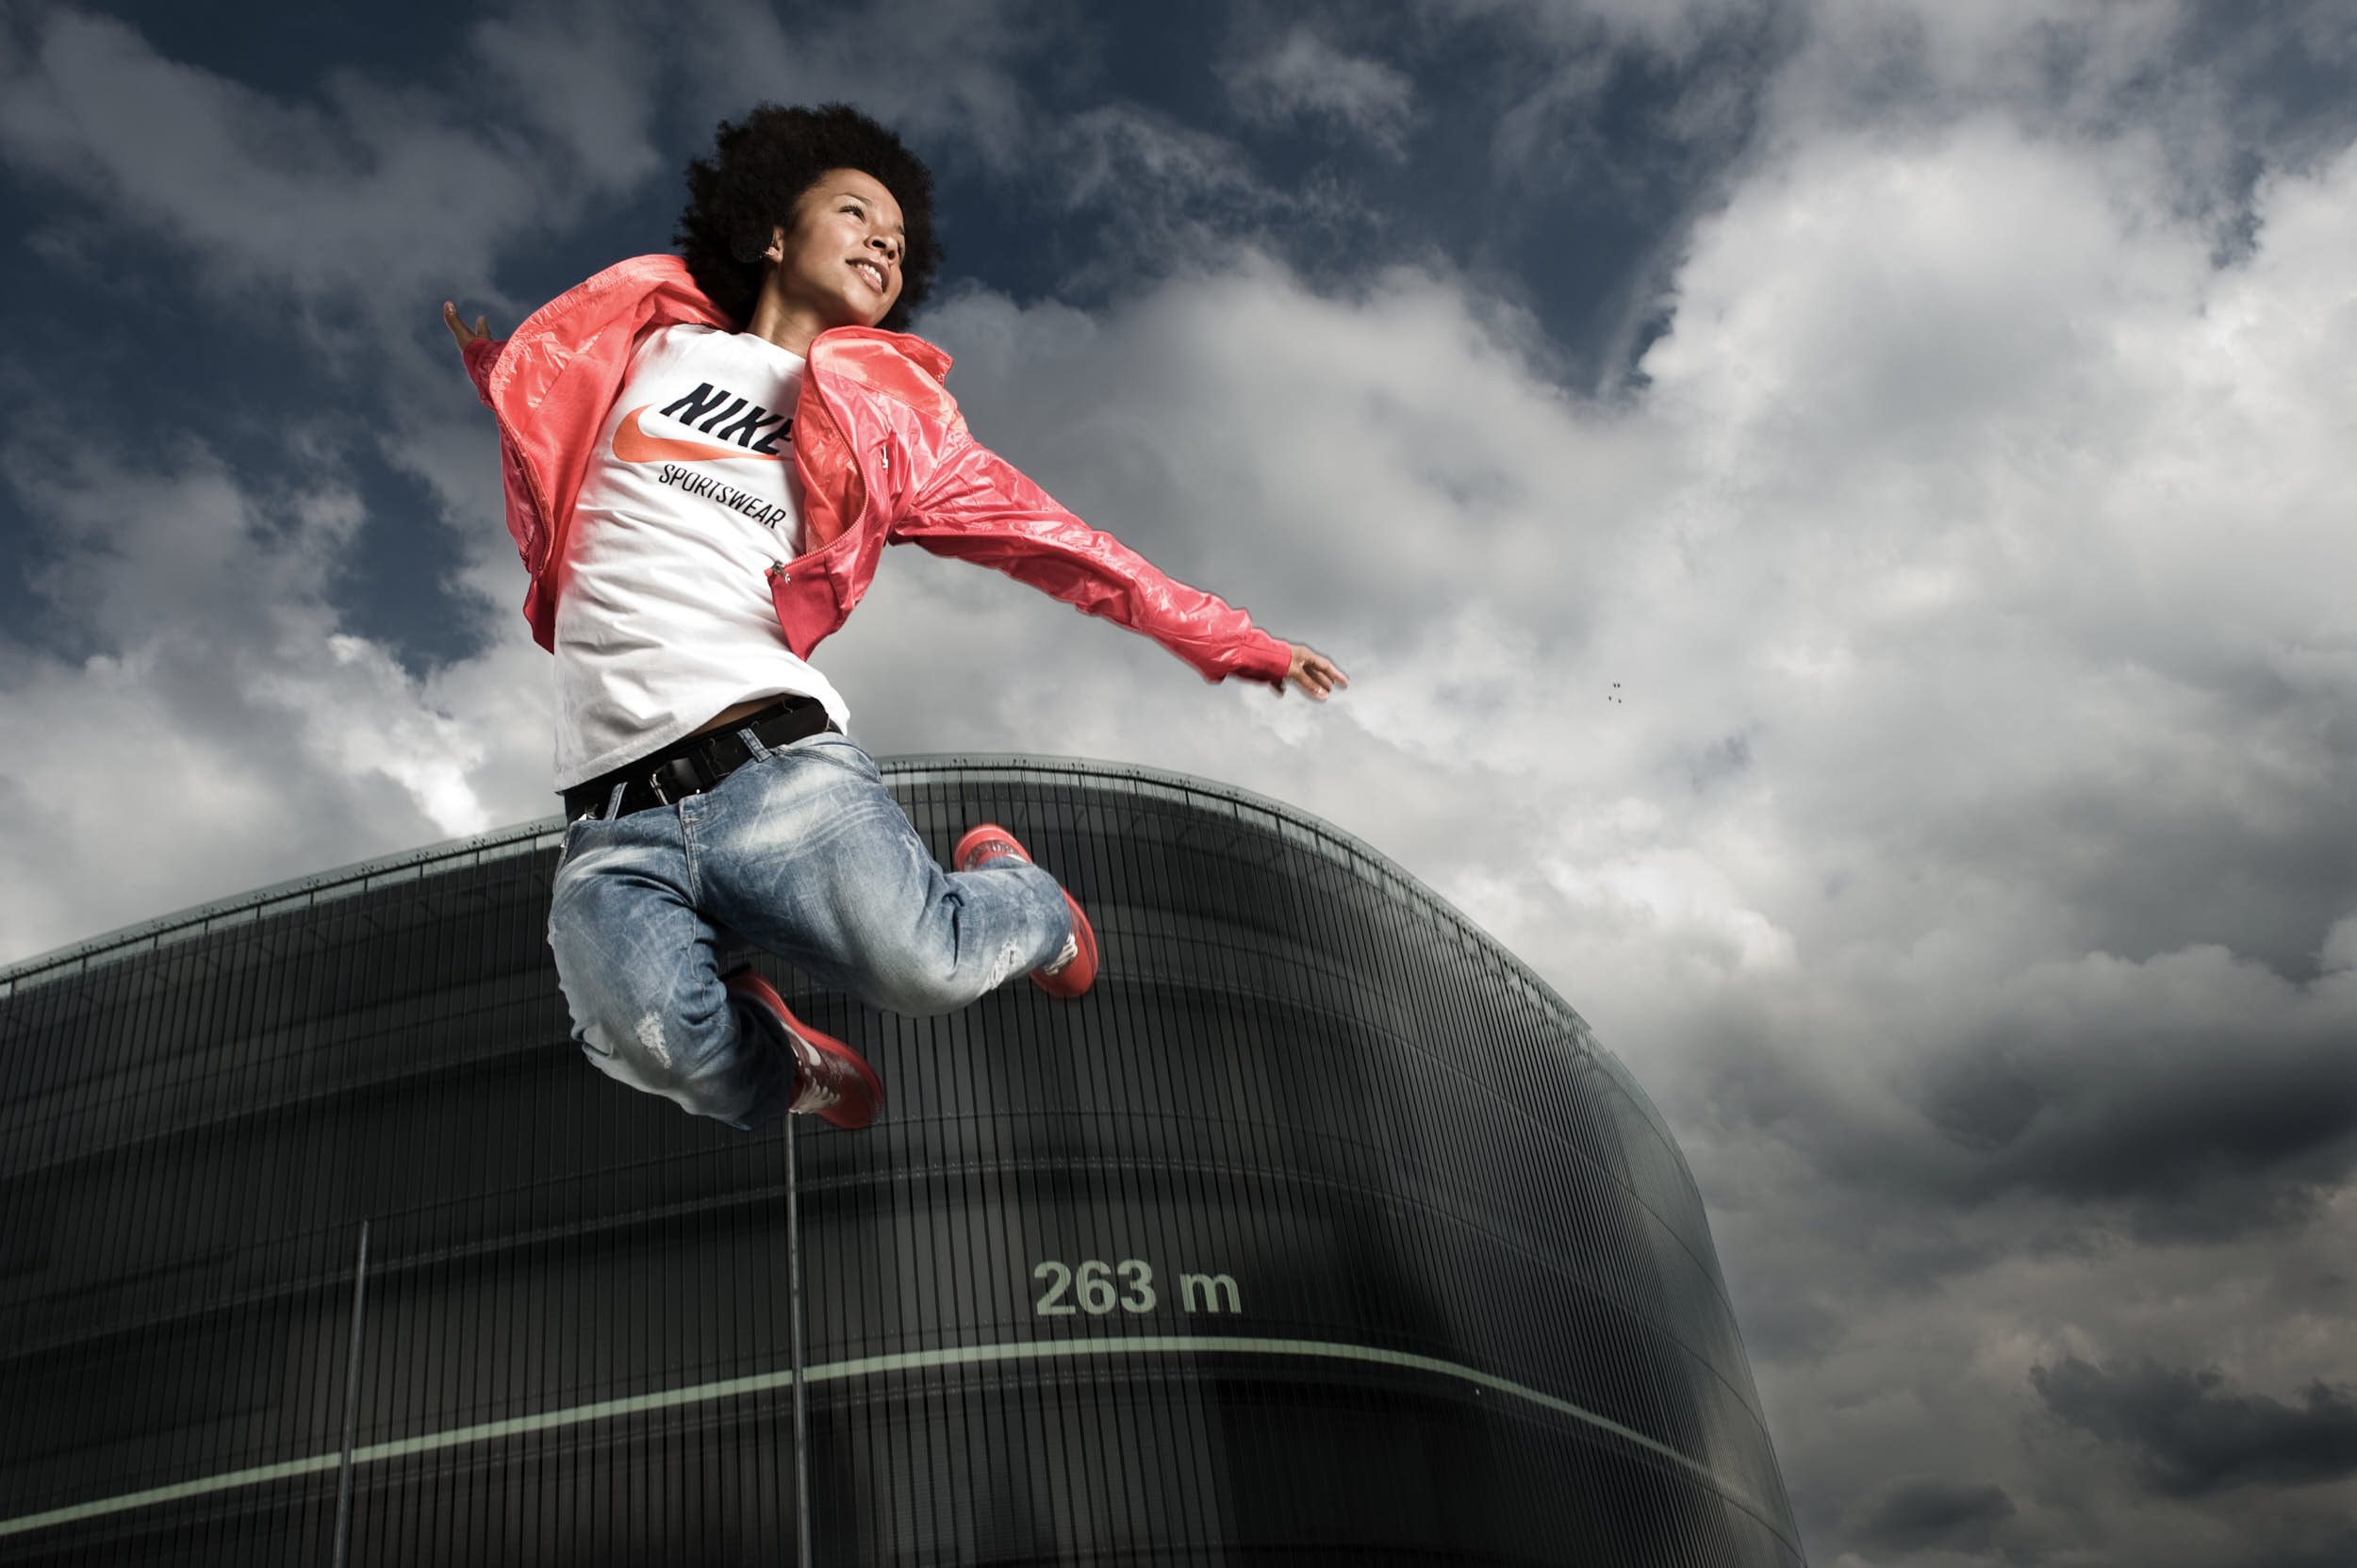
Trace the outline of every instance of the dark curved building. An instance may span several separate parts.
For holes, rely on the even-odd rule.
[[[1563,1000],[1421,884],[1347,835],[1275,803],[1179,776],[1079,764],[937,757],[887,765],[887,780],[936,852],[982,817],[1010,825],[1090,908],[1104,944],[1103,979],[1077,1004],[1014,983],[959,1015],[918,1021],[870,1012],[770,969],[798,1009],[878,1064],[890,1101],[874,1130],[743,1136],[619,1088],[577,1059],[542,941],[554,824],[484,836],[274,888],[16,966],[0,987],[0,1561],[53,1563],[1544,1563],[1788,1567],[1802,1555],[1694,1185],[1658,1114]]]

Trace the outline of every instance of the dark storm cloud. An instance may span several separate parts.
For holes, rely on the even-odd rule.
[[[2174,1497],[2195,1497],[2234,1487],[2293,1488],[2338,1480],[2357,1474],[2357,1401],[2349,1389],[2314,1381],[2303,1392],[2298,1404],[2232,1390],[2220,1371],[2170,1367],[2147,1359],[2117,1370],[2069,1358],[2031,1371],[2033,1384],[2053,1415],[2094,1437],[2133,1449],[2141,1479],[2155,1490]]]
[[[1076,115],[1063,126],[1053,145],[1066,203],[1104,220],[1099,239],[1112,245],[1075,272],[1070,286],[1100,289],[1112,278],[1129,279],[1200,266],[1216,252],[1281,220],[1314,220],[1314,199],[1267,186],[1242,149],[1227,139],[1185,125],[1137,105],[1112,105]]]
[[[1239,112],[1248,119],[1278,124],[1306,124],[1339,139],[1369,142],[1395,157],[1414,114],[1414,88],[1409,74],[1380,60],[1342,52],[1308,25],[1297,25],[1254,53],[1224,62],[1220,74]]]
[[[6,70],[0,153],[70,195],[63,213],[96,217],[106,244],[160,239],[223,294],[282,308],[292,301],[321,342],[350,349],[390,309],[404,310],[438,277],[486,286],[497,252],[523,233],[572,219],[585,200],[635,184],[654,164],[643,129],[649,86],[643,63],[618,42],[610,12],[591,8],[565,28],[490,22],[474,30],[450,89],[397,91],[359,74],[338,74],[310,94],[274,95],[159,54],[138,30],[111,18],[60,7],[37,18]]]
[[[1768,67],[1794,47],[1797,8],[1779,5],[1723,5],[1712,0],[1657,7],[1497,6],[1475,0],[1462,8],[1472,16],[1487,15],[1536,46],[1525,58],[1542,69],[1498,118],[1492,154],[1518,176],[1564,190],[1609,190],[1624,200],[1642,199],[1667,180],[1684,186],[1712,173],[1746,141],[1756,125],[1760,91],[1774,78]],[[1614,156],[1641,146],[1641,158]]]
[[[1854,1526],[1858,1538],[1871,1546],[1902,1554],[1936,1548],[1976,1555],[1987,1551],[1997,1527],[2016,1513],[2016,1505],[2003,1488],[1992,1484],[1958,1482],[1938,1477],[1910,1477],[1889,1484],[1861,1506]]]
[[[2357,1527],[2345,1526],[2299,1532],[2300,1539],[2259,1544],[2236,1568],[2344,1568],[2357,1560]]]
[[[2244,1017],[2104,1010],[2095,994],[2059,984],[2004,1006],[1930,1072],[1920,1102],[1923,1115],[1965,1159],[1953,1168],[1958,1196],[1980,1197],[2020,1189],[2072,1202],[2125,1202],[2148,1234],[2210,1234],[2288,1217],[2346,1180],[2357,1156],[2357,1015],[2309,991],[2282,986],[2213,950],[2167,959],[2184,995],[2242,995],[2253,1004]]]
[[[1888,1279],[1924,1280],[1985,1265],[1988,1239],[1965,1244],[1949,1225],[1983,1213],[2039,1217],[2013,1236],[2014,1246],[2075,1246],[2123,1233],[2150,1243],[2212,1242],[2317,1222],[2357,1165],[2357,973],[2338,968],[2302,984],[2217,948],[2193,948],[2136,964],[2100,954],[1992,981],[1980,994],[1933,987],[1917,1007],[1883,1013],[1904,1036],[1886,1047],[1788,1033],[1772,1007],[1712,1020],[1722,1039],[1716,1105],[1762,1128],[1874,1208],[1911,1217],[1872,1253]],[[1862,1105],[1852,1086],[1862,1055],[1879,1048],[1894,1052],[1887,1102]]]

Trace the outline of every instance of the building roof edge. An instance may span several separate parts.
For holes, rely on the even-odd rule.
[[[943,752],[878,758],[878,766],[887,782],[921,783],[931,777],[995,774],[1129,783],[1250,810],[1289,827],[1329,857],[1392,883],[1500,959],[1511,975],[1552,1010],[1558,1010],[1592,1050],[1593,1034],[1575,1008],[1500,941],[1405,867],[1362,839],[1300,807],[1238,785],[1151,766],[1077,757],[986,752]],[[0,966],[0,995],[11,994],[19,983],[137,955],[229,925],[247,923],[268,911],[348,896],[393,882],[414,880],[430,867],[484,862],[556,847],[564,832],[561,820],[552,817],[455,838],[305,875],[150,918]],[[1659,1113],[1611,1052],[1595,1051],[1657,1119]]]

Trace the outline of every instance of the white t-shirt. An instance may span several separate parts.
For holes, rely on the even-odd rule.
[[[762,338],[680,323],[652,332],[639,347],[580,493],[558,586],[555,630],[556,731],[555,783],[559,790],[588,781],[696,731],[730,706],[754,699],[799,693],[819,699],[839,726],[848,727],[848,709],[831,683],[789,650],[774,611],[766,569],[802,553],[803,497],[787,439],[806,361]]]

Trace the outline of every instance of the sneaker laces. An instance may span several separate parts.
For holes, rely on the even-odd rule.
[[[1048,975],[1059,974],[1078,958],[1080,952],[1077,934],[1068,934],[1064,944],[1054,960],[1048,964],[1041,966],[1040,972]]]

